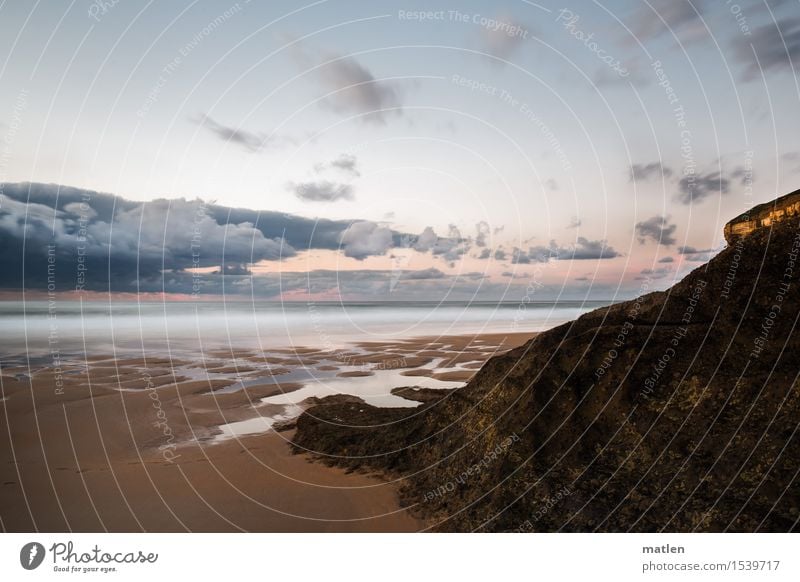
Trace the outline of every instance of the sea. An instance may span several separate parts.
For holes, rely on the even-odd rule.
[[[344,394],[354,396],[376,407],[414,407],[420,403],[394,394],[393,388],[412,385],[417,388],[457,389],[465,382],[428,376],[406,377],[403,367],[378,367],[365,376],[345,377],[341,373],[360,371],[364,367],[337,360],[334,356],[317,358],[314,364],[294,366],[290,371],[273,376],[270,363],[250,360],[240,361],[240,353],[307,348],[326,351],[350,350],[362,342],[388,343],[422,337],[429,338],[457,335],[504,334],[543,331],[576,318],[586,312],[611,303],[607,301],[502,302],[350,302],[186,302],[0,301],[0,367],[26,367],[30,374],[17,373],[17,380],[54,367],[74,370],[90,356],[102,359],[150,356],[170,358],[174,375],[190,380],[234,380],[217,393],[233,392],[264,384],[300,384],[301,388],[253,401],[254,417],[218,425],[203,442],[214,443],[270,431],[276,423],[290,421],[300,415],[308,399]],[[214,362],[259,368],[252,374],[217,372],[196,364]],[[446,358],[437,357],[421,367],[431,372],[451,372],[457,368],[438,368]]]
[[[61,355],[151,353],[169,351],[171,355],[189,355],[227,348],[262,350],[277,348],[306,347],[321,349],[339,349],[357,342],[388,342],[419,337],[471,334],[533,332],[549,329],[612,301],[478,302],[312,302],[170,301],[164,302],[48,301],[0,301],[0,355],[33,357],[58,351]]]

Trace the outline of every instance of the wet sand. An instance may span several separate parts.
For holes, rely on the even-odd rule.
[[[260,434],[222,440],[220,426],[229,423],[259,423],[261,416],[277,415],[282,408],[260,400],[301,389],[303,382],[281,381],[281,375],[268,375],[256,366],[265,363],[274,372],[295,360],[307,367],[338,358],[350,366],[358,356],[360,366],[423,365],[434,357],[443,358],[439,367],[422,370],[427,375],[464,379],[476,371],[459,366],[480,361],[524,342],[534,334],[515,334],[511,336],[474,336],[413,339],[388,345],[360,344],[351,352],[332,354],[310,348],[266,354],[222,350],[215,361],[196,367],[206,378],[185,376],[195,363],[157,358],[105,358],[95,355],[81,362],[63,363],[60,375],[44,365],[37,369],[3,364],[0,378],[3,399],[0,403],[0,531],[263,531],[287,532],[378,531],[417,531],[425,526],[398,503],[397,486],[375,475],[348,473],[291,453],[289,443],[294,432],[263,429]],[[256,385],[238,384],[244,378],[256,379]],[[261,377],[270,379],[270,383],[257,384]],[[236,365],[248,360],[253,366]],[[352,377],[353,383],[368,378]]]

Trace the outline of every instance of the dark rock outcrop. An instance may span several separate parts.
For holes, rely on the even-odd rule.
[[[377,409],[351,401],[313,407],[298,420],[296,439],[298,450],[310,450],[329,463],[403,476],[402,499],[439,531],[797,531],[800,505],[800,387],[800,334],[797,329],[800,306],[800,219],[789,218],[743,237],[666,292],[650,293],[635,300],[600,309],[541,334],[527,344],[490,360],[468,385],[437,400],[430,397],[417,409]]]

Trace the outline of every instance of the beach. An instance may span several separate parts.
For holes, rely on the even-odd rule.
[[[125,354],[100,353],[29,362],[10,360],[3,364],[0,435],[0,511],[2,531],[262,531],[266,532],[419,531],[427,526],[408,508],[400,507],[397,492],[400,485],[379,474],[352,472],[313,461],[310,454],[292,452],[293,423],[303,410],[327,396],[342,395],[380,407],[416,407],[421,403],[398,395],[394,389],[402,387],[457,390],[491,357],[523,344],[536,334],[528,332],[415,337],[401,340],[356,342],[334,349],[305,345],[262,350],[242,348],[218,349],[203,354],[202,358],[166,357],[164,353]]]

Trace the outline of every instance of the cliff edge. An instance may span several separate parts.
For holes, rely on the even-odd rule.
[[[537,336],[530,343],[490,360],[465,388],[430,397],[417,409],[377,409],[358,403],[328,399],[299,417],[295,439],[296,451],[312,451],[322,461],[358,470],[379,470],[402,481],[402,501],[438,531],[797,531],[800,517],[800,387],[800,334],[796,331],[800,314],[800,218],[788,215],[766,227],[755,228],[670,289],[597,310]]]
[[[767,228],[774,224],[787,219],[800,216],[800,189],[766,203],[758,205],[728,222],[724,228],[724,236],[728,244],[734,244],[737,240],[746,236],[759,229]]]

